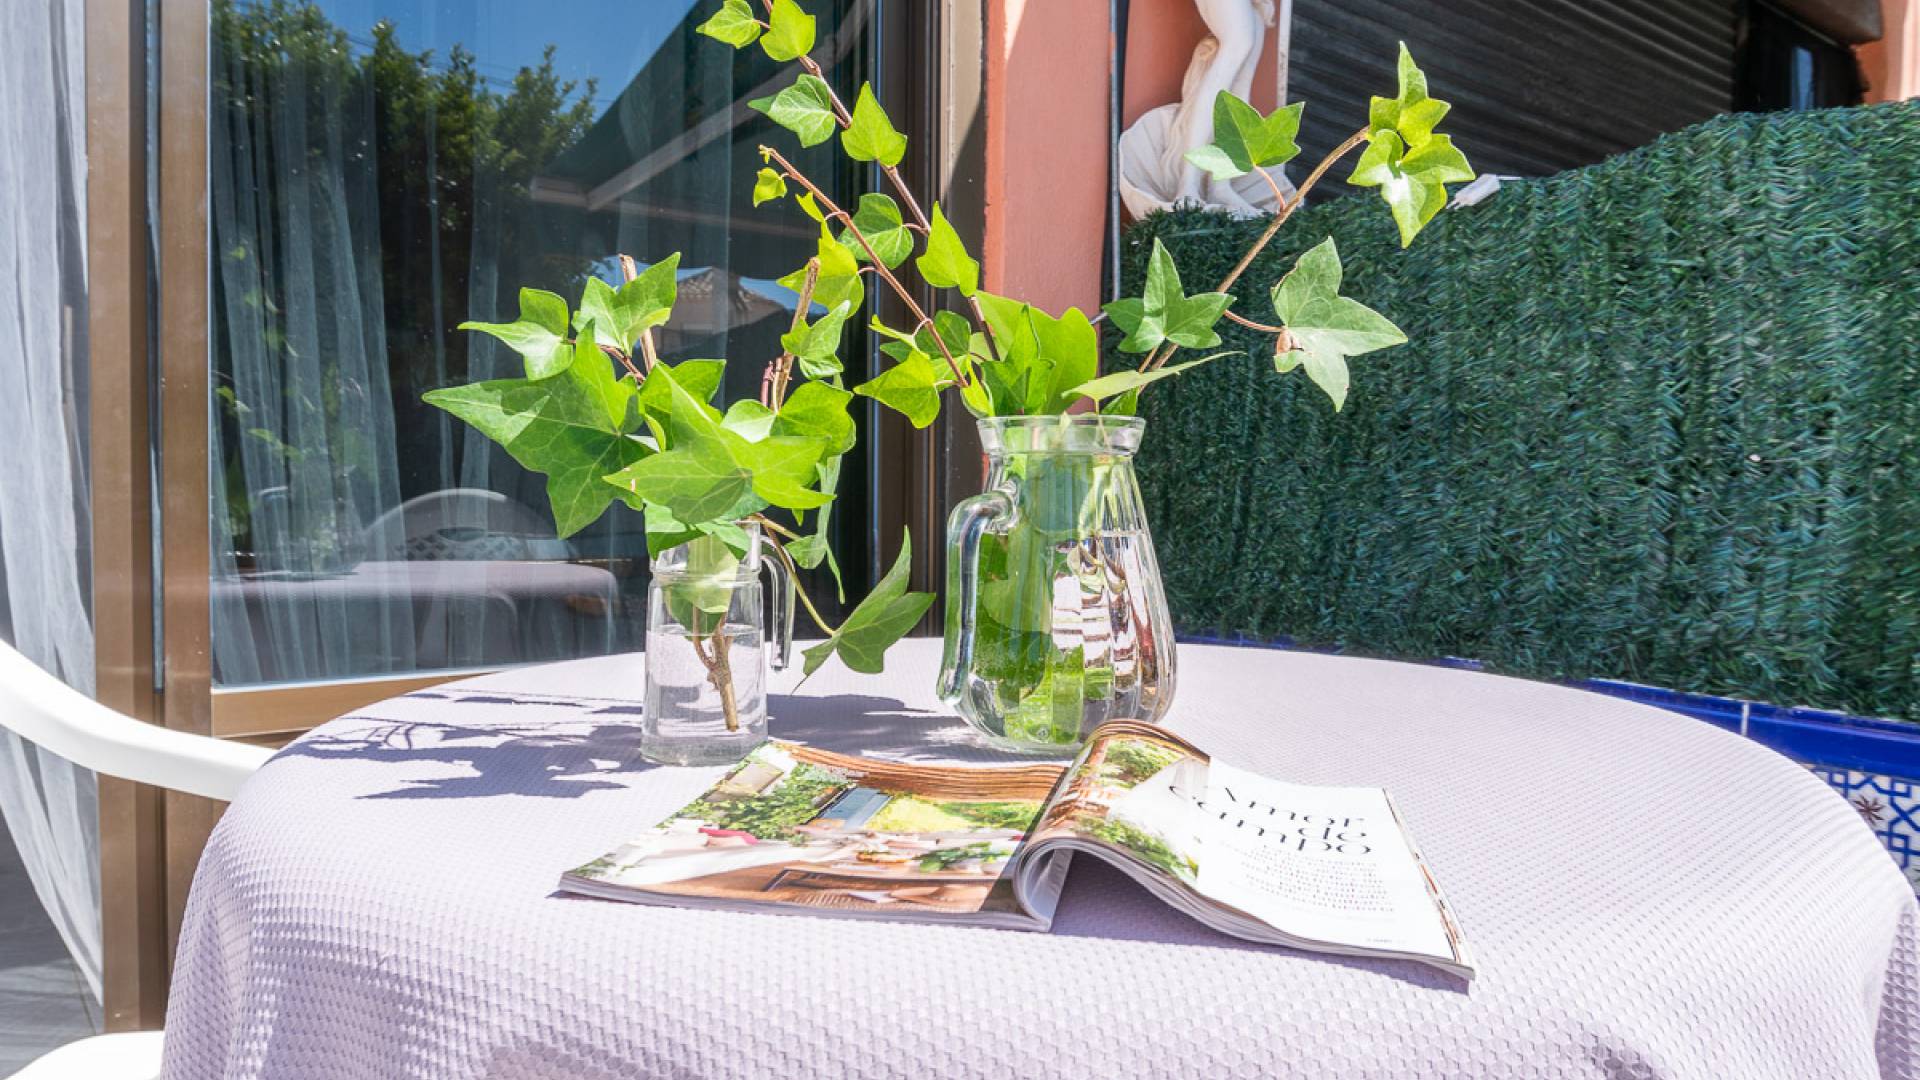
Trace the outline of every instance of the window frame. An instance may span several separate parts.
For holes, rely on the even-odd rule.
[[[158,0],[158,119],[157,158],[158,316],[159,603],[162,634],[157,650],[166,726],[226,738],[285,740],[339,714],[388,697],[483,673],[491,668],[380,676],[288,685],[228,688],[214,685],[212,667],[209,438],[214,430],[209,366],[211,290],[208,139],[210,6],[202,0]],[[943,429],[916,432],[898,416],[870,404],[868,454],[871,573],[875,578],[897,551],[901,527],[910,524],[921,540],[914,564],[917,588],[937,580],[942,498]],[[941,62],[914,62],[914,56],[937,57],[951,15],[903,0],[875,0],[869,76],[889,99],[907,103],[896,114],[914,149],[905,167],[909,179],[924,190],[944,191],[951,173],[939,151]]]

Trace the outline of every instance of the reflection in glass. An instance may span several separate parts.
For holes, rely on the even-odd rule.
[[[725,399],[755,395],[761,359],[773,356],[797,297],[772,281],[805,261],[818,234],[801,215],[749,206],[757,144],[782,135],[743,102],[787,83],[791,75],[754,50],[737,53],[692,33],[701,16],[691,1],[544,3],[534,0],[327,0],[310,4],[214,0],[210,126],[212,239],[212,627],[216,683],[229,686],[523,663],[641,647],[647,559],[640,516],[618,506],[593,527],[563,542],[555,537],[541,477],[527,473],[484,437],[419,401],[430,388],[522,374],[519,357],[491,338],[455,331],[462,320],[512,321],[522,284],[577,298],[590,275],[620,281],[615,252],[646,259],[683,251],[679,306],[663,345],[670,357],[733,357]],[[864,68],[865,0],[815,4],[827,33],[814,53],[849,97]],[[842,543],[857,542],[863,478],[846,478],[834,519]],[[822,146],[802,163],[841,197],[858,178]]]

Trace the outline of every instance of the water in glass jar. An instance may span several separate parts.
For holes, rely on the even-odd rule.
[[[719,631],[696,635],[677,623],[647,629],[645,660],[649,666],[643,723],[642,751],[651,761],[679,765],[721,764],[737,761],[766,737],[765,654],[761,628],[748,623],[728,621]],[[734,727],[729,729],[727,703],[719,687],[722,682],[731,689]]]

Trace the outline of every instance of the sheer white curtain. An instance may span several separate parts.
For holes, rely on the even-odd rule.
[[[313,25],[304,11],[216,5],[210,138],[216,402],[222,426],[212,445],[215,584],[211,593],[216,679],[229,685],[387,674],[416,668],[414,605],[405,588],[316,586],[347,574],[366,557],[363,529],[401,503],[383,285],[378,157],[371,91],[339,30]]]
[[[93,687],[93,634],[90,621],[89,536],[85,450],[85,349],[83,0],[8,0],[0,5],[0,431],[6,432],[9,459],[0,465],[0,630],[27,656],[84,691]],[[102,989],[97,806],[93,775],[0,731],[0,810],[40,898],[97,999]]]

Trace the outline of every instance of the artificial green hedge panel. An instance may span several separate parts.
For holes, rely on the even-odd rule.
[[[1264,358],[1220,360],[1144,394],[1143,486],[1176,620],[1185,632],[1291,638],[1302,645],[1405,658],[1470,657],[1502,672],[1553,679],[1612,677],[1698,692],[1920,720],[1920,104],[1899,104],[1809,113],[1722,117],[1588,169],[1507,185],[1481,206],[1447,211],[1403,253],[1386,209],[1369,195],[1332,200],[1300,213],[1233,291],[1256,319],[1269,310],[1265,293],[1298,253],[1331,233],[1347,262],[1347,291],[1405,328],[1410,345],[1354,359],[1354,391],[1341,415],[1299,374],[1281,378]],[[1186,210],[1148,218],[1126,236],[1127,286],[1137,295],[1153,237],[1174,251],[1189,289],[1212,287],[1264,224]],[[1255,336],[1223,323],[1228,348],[1259,349]]]

